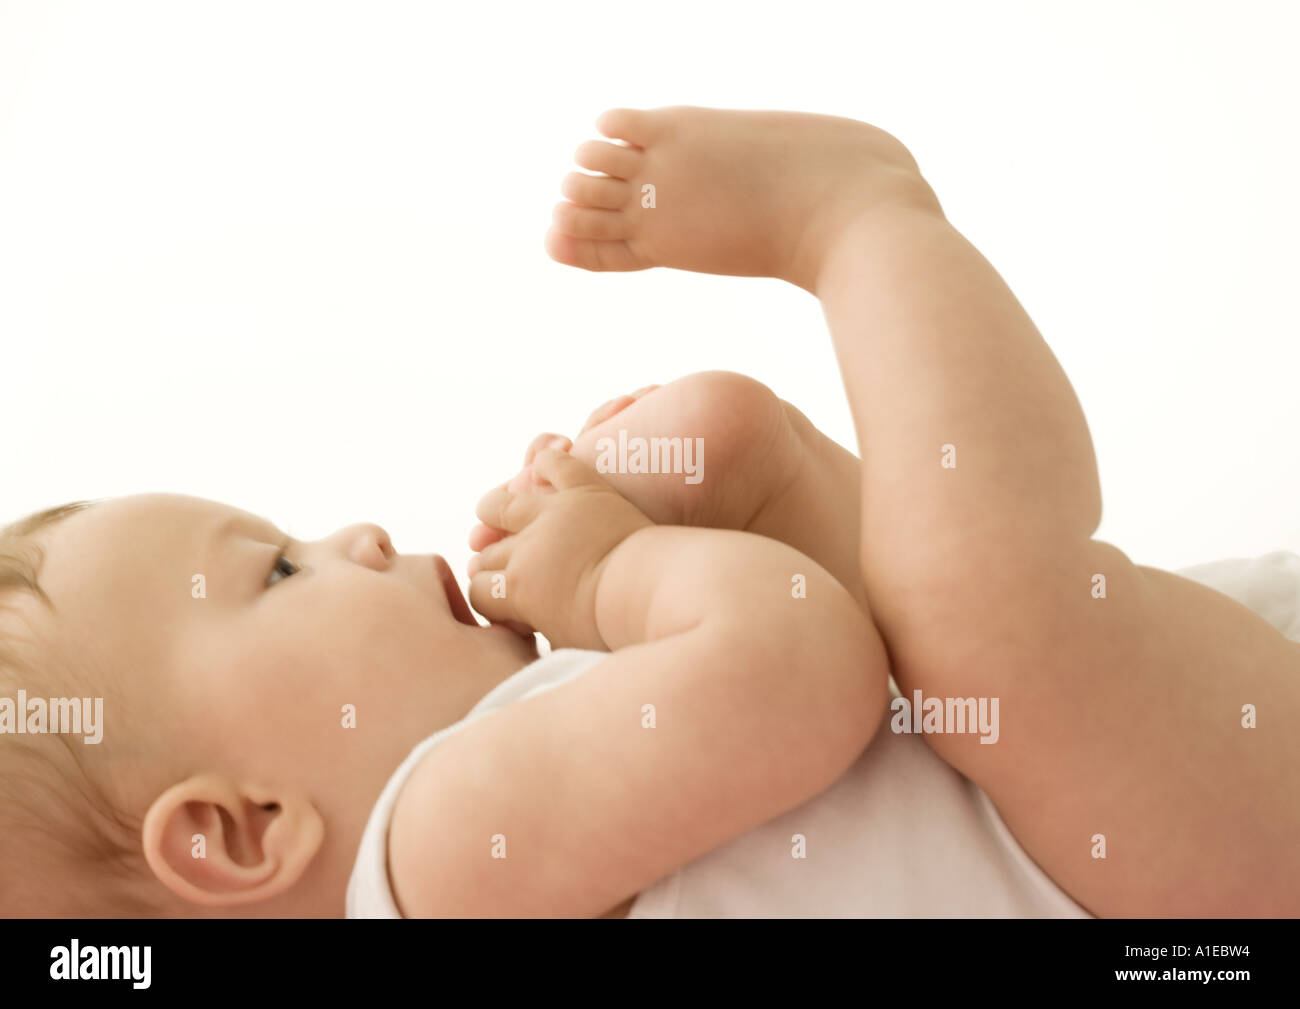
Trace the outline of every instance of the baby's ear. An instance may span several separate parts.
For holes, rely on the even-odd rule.
[[[144,819],[142,837],[145,858],[158,880],[179,896],[195,904],[232,906],[263,901],[287,891],[299,880],[319,849],[324,837],[324,821],[314,807],[302,796],[281,795],[215,774],[202,774],[172,786],[154,801]]]

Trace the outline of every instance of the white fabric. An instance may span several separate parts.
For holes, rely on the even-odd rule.
[[[891,733],[887,717],[870,745],[847,772],[822,794],[692,861],[638,894],[628,918],[694,917],[906,917],[911,916],[1090,917],[1024,853],[983,791],[938,758],[919,735]],[[597,665],[608,653],[563,648],[536,660],[486,695],[463,720],[432,735],[418,746],[391,777],[367,824],[347,893],[348,917],[399,917],[386,874],[387,827],[398,791],[418,760],[444,736],[493,709],[557,686]],[[1300,555],[1280,551],[1257,558],[1219,561],[1176,572],[1238,599],[1293,640],[1300,640]],[[794,834],[804,838],[804,858],[792,858]]]
[[[1275,551],[1255,558],[1226,559],[1181,569],[1175,573],[1208,586],[1237,600],[1261,616],[1290,640],[1300,640],[1300,555],[1286,551]]]

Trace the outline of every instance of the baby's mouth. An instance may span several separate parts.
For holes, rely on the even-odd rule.
[[[475,627],[481,626],[475,618],[446,560],[442,556],[434,554],[433,559],[436,574],[440,581],[449,604],[451,613],[457,621]]]

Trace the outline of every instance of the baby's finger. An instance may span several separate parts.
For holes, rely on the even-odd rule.
[[[467,573],[471,578],[481,571],[501,571],[506,567],[513,550],[516,541],[508,536],[497,542],[492,543],[470,557],[467,566]]]
[[[503,530],[480,523],[472,528],[468,537],[468,546],[475,551],[480,551],[489,544],[497,542],[508,534]]]
[[[537,515],[544,497],[534,492],[514,493],[502,485],[490,491],[478,503],[475,510],[476,517],[484,524],[511,533],[520,532]]]
[[[559,448],[567,451],[572,448],[572,442],[567,437],[549,432],[545,432],[535,437],[526,450],[524,464],[525,468],[531,463],[537,451],[547,447]]]
[[[513,629],[527,627],[520,619],[520,615],[515,609],[503,571],[480,570],[471,577],[467,599],[474,610],[493,623],[505,624]]]
[[[533,472],[558,490],[562,491],[600,481],[594,470],[584,462],[569,453],[551,449],[538,452],[533,462]]]

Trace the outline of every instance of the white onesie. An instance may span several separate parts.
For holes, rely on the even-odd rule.
[[[638,894],[627,917],[905,917],[909,916],[1090,917],[1026,855],[981,789],[943,762],[918,735],[892,733],[887,715],[870,745],[842,777],[821,794],[682,866]],[[347,891],[347,917],[400,917],[387,877],[387,831],[395,800],[405,779],[427,751],[448,734],[499,707],[555,687],[599,664],[609,653],[562,648],[536,660],[486,694],[464,718],[420,743],[392,776],[367,822]],[[1178,571],[1251,607],[1291,640],[1300,640],[1300,555],[1279,551],[1255,559],[1220,561]],[[793,857],[795,834],[802,836],[802,858]]]

